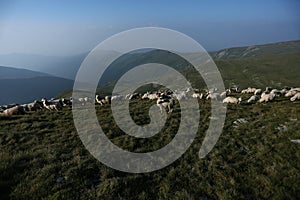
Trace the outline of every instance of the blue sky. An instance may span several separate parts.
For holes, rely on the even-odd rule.
[[[148,1],[144,0],[102,1],[45,1],[31,0],[9,1],[1,0],[0,5],[0,54],[17,53],[52,55],[69,55],[82,53],[90,50],[103,40],[116,33],[132,28],[148,26],[156,26],[170,28],[184,33],[195,39],[209,51],[216,50],[228,47],[258,44],[300,39],[300,1],[294,0],[253,0],[249,1],[233,0],[171,1]]]

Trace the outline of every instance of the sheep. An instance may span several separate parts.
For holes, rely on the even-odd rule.
[[[230,92],[227,90],[225,91],[220,94],[220,98],[222,98],[222,99],[226,97],[227,93],[229,94]]]
[[[111,97],[111,101],[120,100],[124,99],[124,96],[122,95],[114,95]]]
[[[263,92],[267,93],[265,92],[270,92],[274,89],[271,87],[266,87],[265,91]]]
[[[300,100],[300,93],[299,92],[297,93],[292,97],[291,96],[290,101],[292,101],[292,102],[296,100]]]
[[[253,93],[257,90],[256,88],[252,88],[248,87],[248,88],[241,91],[242,94]]]
[[[5,110],[1,113],[0,112],[0,116],[6,116],[17,115],[24,114],[26,113],[23,107],[19,105],[12,107]]]
[[[249,103],[256,101],[257,101],[261,98],[260,97],[259,95],[254,95],[250,97],[247,101]]]
[[[192,98],[200,98],[200,97],[202,94],[197,93],[193,93],[192,96]]]
[[[283,96],[289,91],[285,88],[281,90],[280,91],[281,95]]]
[[[126,99],[130,100],[138,98],[140,95],[139,93],[134,93],[132,94],[128,94],[125,96],[125,100]]]
[[[174,104],[174,100],[173,98],[169,99],[165,99],[161,97],[159,99],[158,97],[156,104],[157,102],[157,106],[161,109],[160,110],[162,114],[163,107],[168,108],[168,113],[172,112],[173,110]]]
[[[72,106],[72,99],[70,98],[71,99],[62,98],[61,101],[62,101],[62,105],[63,107]]]
[[[231,87],[233,88],[229,88],[228,91],[229,95],[231,93],[238,93],[238,87]]]
[[[152,94],[148,92],[146,93],[142,96],[142,99],[145,99],[154,100],[158,98],[158,95],[156,94]]]
[[[220,98],[220,94],[218,93],[212,93],[210,91],[206,97],[207,101],[209,99],[215,100],[218,100]]]
[[[271,91],[270,93],[276,94],[274,95],[278,97],[282,94],[281,91],[277,89],[274,89],[272,90]]]
[[[264,102],[268,102],[274,100],[274,99],[276,95],[274,93],[270,93],[268,94],[264,92],[263,92],[260,99],[259,100],[260,103]]]
[[[285,97],[291,97],[295,95],[296,93],[300,91],[300,88],[292,88],[294,89],[290,89],[285,95]]]
[[[194,90],[192,88],[188,87],[185,92],[187,93],[185,94],[189,94],[193,92]]]
[[[173,95],[176,99],[180,101],[180,100],[184,100],[187,99],[187,95],[186,91],[181,91],[183,92],[177,92],[173,93]]]
[[[241,97],[237,99],[238,98],[233,97],[229,96],[231,97],[226,97],[223,101],[223,103],[227,103],[238,104],[242,101],[242,98]]]
[[[258,95],[262,93],[262,89],[256,89],[254,93],[254,95]]]
[[[7,109],[14,107],[19,105],[20,104],[12,103],[14,104],[3,105],[2,107],[4,110]]]
[[[32,103],[26,104],[26,107],[27,111],[36,111],[42,109],[43,105],[40,101],[36,100]]]
[[[45,98],[44,98],[40,101],[42,101],[44,107],[49,110],[54,110],[59,111],[57,110],[61,109],[61,104],[58,102],[50,102]]]
[[[109,104],[111,103],[111,97],[110,96],[106,96],[103,98],[98,95],[96,95],[96,99],[95,97],[96,102],[100,104],[100,105]]]

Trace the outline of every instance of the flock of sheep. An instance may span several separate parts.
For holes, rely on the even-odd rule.
[[[168,112],[172,112],[174,103],[176,99],[180,101],[190,98],[195,98],[205,100],[220,100],[224,103],[238,104],[243,101],[242,97],[237,98],[230,95],[243,94],[253,94],[250,98],[246,100],[248,104],[258,102],[260,103],[273,101],[277,97],[282,96],[286,97],[290,99],[290,101],[300,100],[300,88],[293,88],[273,89],[268,87],[263,91],[262,89],[252,88],[248,88],[240,91],[236,88],[231,88],[221,93],[220,93],[215,89],[209,91],[199,92],[199,90],[193,90],[192,88],[188,88],[183,91],[178,91],[162,90],[154,92],[148,92],[144,94],[135,93],[124,96],[120,95],[108,96],[103,97],[96,95],[95,99],[88,98],[88,97],[76,99],[69,98],[55,99],[48,100],[44,98],[40,101],[36,100],[32,103],[19,105],[20,104],[14,104],[4,105],[0,106],[0,116],[7,116],[24,114],[30,111],[35,111],[44,109],[58,111],[65,107],[71,107],[72,103],[76,102],[84,105],[88,103],[96,103],[102,105],[111,103],[111,101],[115,101],[127,99],[129,100],[138,98],[142,99],[156,100],[157,105],[161,111],[165,108],[168,108]]]

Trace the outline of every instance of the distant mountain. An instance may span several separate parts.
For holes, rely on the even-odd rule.
[[[114,61],[106,70],[101,78],[100,83],[100,85],[103,85],[107,83],[112,81],[117,80],[125,73],[131,69],[135,67],[143,64],[152,63],[158,63],[166,65],[171,67],[177,70],[180,70],[190,65],[187,61],[173,53],[161,50],[152,50],[150,51],[124,54]]]
[[[74,80],[77,72],[82,62],[88,54],[88,52],[72,56],[47,56],[39,55],[17,54],[0,55],[0,65],[17,67],[20,66],[24,68],[42,72],[53,75],[55,76]],[[210,54],[214,60],[227,59],[235,59],[254,58],[268,55],[281,54],[300,52],[300,40],[295,41],[291,41],[243,47],[237,47],[229,48],[210,53]],[[164,62],[163,64],[175,65],[175,68],[179,68],[186,67],[186,63],[180,61],[166,52],[159,50],[150,50],[148,49],[144,51],[136,51],[122,56],[114,62],[110,68],[110,73],[107,73],[101,82],[108,82],[114,79],[134,65],[136,66],[140,64],[152,62],[160,60]],[[101,63],[98,64],[101,68]]]
[[[221,59],[233,59],[252,58],[259,57],[268,55],[281,54],[300,52],[300,39],[295,41],[279,42],[277,43],[258,45],[242,47],[237,47],[229,48],[210,53],[212,57],[214,60]]]
[[[33,71],[31,70],[16,68],[10,67],[0,66],[0,79],[10,79],[27,78],[39,77],[48,76],[52,76],[50,75],[45,73]]]
[[[0,65],[5,66],[9,66],[16,67],[20,66],[27,69],[38,71],[53,75],[59,77],[70,79],[74,79],[79,68],[84,58],[86,57],[87,53],[82,53],[82,54],[71,56],[46,56],[42,55],[20,54],[12,54],[0,55]]]
[[[20,69],[7,67],[0,67],[0,105],[4,104],[15,103],[24,103],[31,102],[36,99],[47,98],[51,98],[56,96],[63,91],[72,89],[73,85],[73,80],[66,79],[57,77],[47,74],[24,69]]]

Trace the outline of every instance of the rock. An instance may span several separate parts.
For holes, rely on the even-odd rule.
[[[276,129],[280,131],[286,131],[289,129],[284,125],[280,124]]]
[[[289,140],[292,142],[296,144],[300,144],[300,139],[295,139],[297,140]]]
[[[240,118],[233,122],[234,126],[232,127],[237,128],[239,124],[244,124],[249,122],[247,120],[243,118]]]

